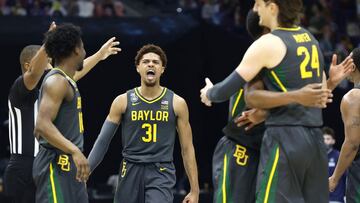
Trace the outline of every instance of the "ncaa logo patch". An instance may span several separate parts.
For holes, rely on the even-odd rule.
[[[133,103],[138,101],[139,100],[138,96],[134,93],[131,93],[130,96],[131,102],[133,102]]]

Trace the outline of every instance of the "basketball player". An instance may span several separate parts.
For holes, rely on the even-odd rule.
[[[160,78],[167,64],[167,59],[163,50],[155,45],[149,44],[144,46],[139,50],[135,59],[136,70],[140,74],[141,80],[141,85],[122,94],[115,98],[111,106],[110,111],[103,125],[100,133],[92,149],[88,158],[92,172],[103,158],[108,148],[109,144],[119,125],[121,122],[122,128],[122,143],[123,147],[122,154],[124,158],[121,164],[118,184],[113,202],[120,203],[173,203],[173,197],[172,189],[175,184],[175,170],[173,162],[173,152],[176,130],[178,133],[181,147],[184,166],[189,180],[191,189],[189,193],[185,198],[183,202],[190,203],[197,203],[199,196],[198,176],[194,149],[192,141],[192,134],[189,119],[188,107],[184,99],[165,87],[160,85]]]
[[[265,130],[263,123],[255,127],[250,131],[245,131],[243,127],[237,127],[234,121],[237,117],[241,116],[242,112],[246,110],[246,106],[244,96],[247,89],[241,89],[231,97],[229,104],[228,123],[224,129],[223,128],[224,135],[218,142],[214,152],[212,164],[212,171],[214,192],[213,201],[215,203],[234,202],[251,203],[255,202],[255,195],[257,171],[259,161],[261,141]],[[254,40],[262,35],[267,29],[258,25],[259,17],[257,13],[250,10],[247,15],[246,24],[248,32]],[[265,112],[263,111],[259,112],[264,114],[262,117],[265,118]]]
[[[329,188],[331,192],[334,191],[342,176],[348,168],[348,171],[346,185],[346,195],[345,193],[347,203],[355,203],[359,202],[360,195],[359,191],[360,181],[360,165],[359,167],[360,159],[359,153],[360,137],[360,102],[359,104],[360,94],[360,48],[357,48],[352,51],[352,57],[354,61],[355,66],[353,71],[348,78],[350,82],[354,83],[354,88],[344,95],[342,99],[340,108],[344,125],[345,135],[345,139],[343,143],[337,165],[333,174],[329,179]]]
[[[10,90],[9,97],[9,139],[11,156],[4,175],[4,184],[5,194],[10,197],[10,202],[25,202],[30,203],[35,202],[35,186],[32,177],[32,168],[34,158],[38,152],[39,147],[38,142],[33,135],[36,114],[38,93],[41,79],[44,74],[45,69],[53,68],[48,62],[48,58],[44,46],[34,45],[29,45],[24,48],[20,55],[20,62],[23,74],[16,79]],[[115,47],[120,42],[114,41],[116,38],[111,38],[105,43],[97,53],[84,60],[84,70],[75,72],[74,80],[78,80],[88,72],[100,61],[120,50],[119,48]],[[53,21],[49,30],[55,29],[56,25]]]
[[[201,91],[202,102],[210,106],[212,102],[219,102],[225,100],[234,92],[243,86],[245,82],[253,79],[264,67],[265,71],[264,83],[267,89],[277,92],[286,92],[298,89],[312,83],[318,83],[318,87],[322,87],[319,107],[325,107],[332,90],[326,89],[326,79],[323,75],[323,58],[316,39],[306,30],[297,25],[302,7],[302,0],[255,0],[254,11],[258,11],[260,18],[259,24],[270,29],[271,33],[262,36],[250,46],[240,64],[232,74],[222,82],[213,86],[208,80],[206,85]],[[300,104],[293,103],[285,106],[271,109],[266,121],[267,127],[262,143],[257,186],[257,202],[328,202],[328,194],[326,190],[327,180],[327,158],[323,143],[322,134],[319,128],[322,124],[321,109],[308,107]]]
[[[81,38],[81,33],[80,28],[70,24],[65,24],[57,27],[46,34],[44,45],[47,55],[55,61],[55,67],[45,77],[42,84],[39,95],[39,111],[34,131],[35,135],[39,138],[40,147],[38,155],[34,158],[33,175],[36,187],[36,202],[88,202],[88,198],[85,183],[89,175],[89,168],[88,161],[82,153],[83,147],[83,133],[84,129],[83,125],[81,107],[81,97],[74,78],[76,71],[81,71],[83,67],[85,52]],[[111,48],[110,54],[115,54],[117,51]],[[108,48],[113,46],[111,41]]]

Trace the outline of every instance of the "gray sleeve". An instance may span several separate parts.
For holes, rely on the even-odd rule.
[[[207,91],[207,95],[206,95],[211,102],[218,103],[226,101],[235,93],[241,89],[246,83],[246,81],[235,71],[233,71],[229,76],[222,81],[216,84],[210,89]]]
[[[119,125],[115,123],[105,120],[105,121],[92,149],[88,157],[91,172],[99,165],[108,149],[110,143]]]

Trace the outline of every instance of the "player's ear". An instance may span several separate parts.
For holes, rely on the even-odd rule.
[[[77,55],[81,54],[80,53],[80,49],[77,45],[74,50],[74,53]]]
[[[165,69],[164,65],[163,67],[162,65],[161,74],[163,74],[165,70]]]
[[[269,4],[271,13],[275,15],[276,14],[280,11],[279,10],[278,5],[272,2]]]
[[[139,74],[139,69],[137,65],[136,68],[136,70]]]
[[[28,71],[30,67],[30,63],[29,62],[25,62],[23,66],[24,70],[24,72]]]

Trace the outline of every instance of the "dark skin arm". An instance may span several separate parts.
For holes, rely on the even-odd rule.
[[[329,179],[329,189],[331,192],[334,191],[340,179],[347,169],[351,164],[355,157],[359,149],[360,141],[360,102],[359,104],[360,96],[360,90],[356,89],[353,89],[344,96],[341,102],[341,110],[342,118],[344,125],[345,135],[345,139],[342,146],[337,164],[335,170],[333,174]]]
[[[43,85],[43,96],[40,102],[39,110],[35,127],[34,132],[35,135],[40,135],[50,143],[50,144],[64,152],[64,153],[71,154],[77,169],[77,173],[76,177],[78,181],[87,181],[89,174],[89,165],[87,160],[78,147],[76,146],[70,141],[63,136],[53,123],[59,111],[60,106],[63,100],[70,101],[74,96],[73,90],[67,80],[63,77],[59,75],[53,75],[48,78]]]
[[[28,90],[32,90],[36,87],[42,76],[46,67],[47,67],[48,63],[48,57],[46,53],[44,45],[42,45],[40,49],[37,51],[36,55],[32,58],[30,62],[25,62],[24,66],[28,70],[24,73],[23,77],[24,83],[25,85]],[[55,22],[52,22],[50,26],[49,31],[53,30],[56,26]]]
[[[256,108],[261,108],[268,109],[290,104],[291,103],[297,103],[305,106],[312,107],[325,108],[327,103],[332,102],[332,96],[331,91],[352,71],[354,66],[353,60],[351,54],[341,62],[342,63],[337,64],[337,57],[334,53],[332,61],[329,72],[329,78],[327,81],[325,73],[323,73],[323,84],[310,84],[298,90],[287,92],[271,92],[264,90],[250,91],[252,92],[246,95],[246,101],[249,106]]]

